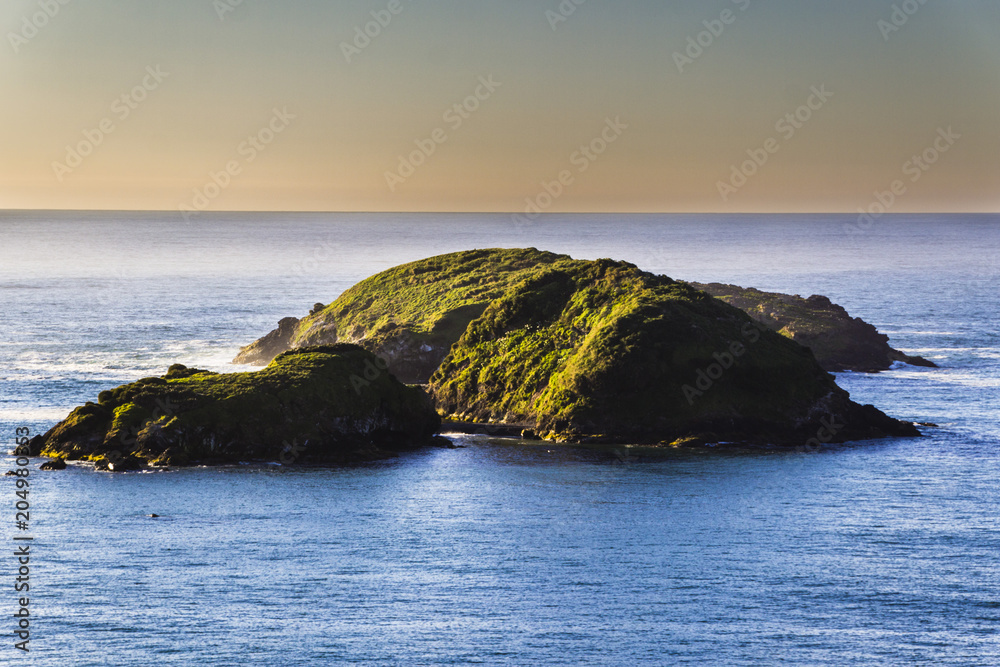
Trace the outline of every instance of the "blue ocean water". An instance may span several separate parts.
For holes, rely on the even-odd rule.
[[[1000,401],[1000,296],[1000,219],[996,216],[888,216],[864,231],[848,216],[715,216],[549,215],[527,226],[502,215],[212,214],[188,223],[169,213],[0,213],[0,440],[11,444],[17,426],[42,432],[99,391],[182,363],[225,371],[237,348],[378,270],[434,254],[475,247],[532,246],[584,258],[613,257],[680,279],[727,282],[801,294],[823,293],[890,335],[895,347],[936,360],[941,369],[902,367],[884,374],[838,374],[837,380],[857,401],[873,403],[895,417],[939,424],[920,439],[895,439],[828,447],[815,454],[749,451],[610,452],[452,435],[466,449],[417,451],[386,462],[329,470],[264,465],[115,476],[76,466],[59,473],[32,472],[32,652],[21,657],[13,647],[14,592],[1,581],[0,654],[33,665],[439,665],[443,664],[1000,665]],[[4,482],[3,540],[11,545],[14,485]],[[0,576],[13,578],[12,558],[0,558]]]

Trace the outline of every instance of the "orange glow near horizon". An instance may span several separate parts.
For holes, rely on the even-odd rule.
[[[926,4],[895,31],[885,27],[891,11],[857,0],[806,8],[790,0],[761,3],[739,0],[668,9],[651,0],[579,5],[571,16],[553,19],[549,7],[449,1],[427,5],[402,1],[387,21],[384,2],[302,0],[290,6],[240,5],[220,16],[211,3],[181,2],[146,10],[106,0],[67,4],[35,32],[24,27],[38,6],[34,2],[11,0],[0,12],[7,43],[0,49],[0,81],[6,94],[0,121],[7,130],[0,158],[0,209],[384,211],[545,212],[853,212],[869,206],[899,181],[890,212],[1000,212],[1000,69],[1000,6]],[[941,131],[957,138],[942,151]]]

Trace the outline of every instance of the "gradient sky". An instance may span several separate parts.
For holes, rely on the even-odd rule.
[[[193,204],[214,173],[235,161],[240,173],[206,202],[208,210],[520,211],[565,169],[572,179],[546,211],[857,211],[898,180],[906,187],[891,211],[1000,211],[1000,3],[993,0],[927,0],[897,31],[883,32],[900,0],[726,0],[671,2],[664,0],[587,0],[553,30],[545,11],[559,12],[560,0],[400,0],[401,11],[349,64],[341,47],[390,0],[73,0],[45,20],[35,16],[54,0],[4,0],[0,13],[4,39],[0,47],[0,208],[174,209]],[[438,127],[448,139],[393,192],[385,176]],[[772,136],[779,150],[724,201],[718,184]],[[673,57],[726,9],[733,21],[680,73]],[[834,93],[789,139],[776,129],[776,121],[806,103],[813,85]],[[268,125],[276,109],[296,116],[251,163],[239,146]],[[456,129],[443,113],[476,91],[481,76],[502,84]],[[940,128],[961,136],[914,183],[905,163],[933,146]],[[67,163],[67,149],[94,135],[105,118],[115,126],[80,164],[58,179],[53,163]],[[608,117],[629,125],[582,173],[579,148],[600,136]],[[143,82],[148,65],[170,74],[123,118],[114,101]]]

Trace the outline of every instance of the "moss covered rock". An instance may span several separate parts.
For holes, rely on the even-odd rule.
[[[691,283],[696,287],[742,310],[769,328],[811,349],[822,367],[831,372],[851,371],[876,372],[889,369],[893,363],[899,361],[918,366],[935,367],[934,363],[918,356],[910,356],[890,347],[888,336],[879,333],[875,327],[859,318],[852,318],[843,307],[833,303],[826,296],[814,295],[807,298],[718,283],[703,284]]]
[[[824,442],[891,435],[917,435],[913,426],[852,402],[806,348],[754,322],[744,313],[684,283],[640,271],[634,265],[609,260],[577,261],[564,259],[540,268],[493,302],[471,323],[431,379],[430,389],[442,414],[460,421],[515,425],[534,430],[547,440],[672,443],[696,440],[802,444],[818,436]]]
[[[364,280],[344,292],[336,301],[300,320],[289,318],[282,320],[278,329],[241,350],[234,363],[265,364],[282,350],[347,341],[359,344],[387,361],[391,372],[404,382],[425,384],[471,321],[481,315],[488,305],[530,275],[555,262],[570,260],[567,256],[530,249],[474,250],[443,255],[395,267]]]
[[[317,303],[306,318],[284,317],[274,331],[241,349],[233,363],[265,365],[281,352],[311,345],[351,342],[362,346],[388,361],[391,371],[404,383],[426,383],[470,322],[484,312],[487,305],[521,281],[542,268],[571,258],[530,248],[481,250],[453,253],[398,266],[371,277],[352,287],[328,307]],[[769,328],[813,350],[821,366],[830,372],[851,371],[876,372],[889,369],[898,360],[913,365],[935,367],[934,363],[918,356],[910,356],[890,347],[887,336],[823,296],[802,297],[717,283],[690,283],[741,310]]]
[[[428,442],[441,423],[427,395],[418,388],[404,386],[385,370],[385,363],[358,346],[344,344],[295,350],[277,356],[266,369],[251,373],[220,374],[174,365],[164,377],[150,377],[101,393],[98,403],[86,403],[45,434],[42,455],[94,461],[98,468],[126,470],[145,465],[181,465],[201,461],[279,460],[285,463],[345,461],[376,458],[390,449]]]

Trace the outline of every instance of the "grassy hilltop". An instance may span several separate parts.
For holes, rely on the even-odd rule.
[[[267,363],[275,354],[287,349],[339,342],[357,342],[388,361],[399,380],[411,383],[425,383],[472,320],[480,316],[489,304],[529,276],[554,263],[572,261],[568,256],[528,249],[474,250],[438,256],[394,267],[364,280],[347,290],[333,303],[299,320],[286,317],[284,328],[242,349],[235,363]]]

